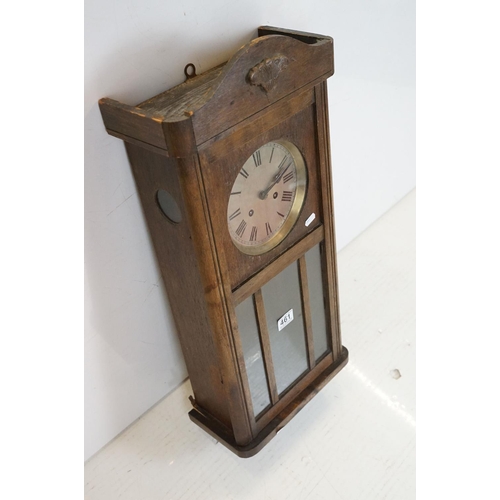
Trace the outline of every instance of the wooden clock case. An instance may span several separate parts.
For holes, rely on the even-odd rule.
[[[326,79],[333,74],[333,41],[330,37],[269,27],[259,27],[258,37],[240,49],[229,61],[198,76],[190,76],[186,66],[186,82],[133,107],[105,97],[99,101],[100,109],[108,133],[124,141],[170,302],[193,391],[191,419],[242,458],[254,455],[347,363],[348,353],[341,343],[338,303],[335,241],[330,160]],[[307,165],[308,183],[304,204],[298,220],[284,241],[267,253],[255,256],[245,255],[232,243],[227,227],[227,204],[230,189],[241,165],[261,145],[282,137],[299,147]],[[290,265],[298,265],[308,369],[285,391],[278,395],[261,291],[262,286]],[[235,307],[253,295],[271,405],[259,415],[254,415]],[[328,352],[318,360],[314,356],[305,253],[319,243],[320,247],[328,344]],[[167,190],[179,206],[181,221],[173,224],[160,209],[157,196],[159,190]],[[311,214],[316,214],[313,223],[305,224]]]

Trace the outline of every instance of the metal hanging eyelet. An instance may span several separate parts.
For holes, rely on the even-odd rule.
[[[193,63],[189,63],[185,66],[184,71],[186,78],[186,80],[188,80],[197,76],[196,71],[195,65]]]

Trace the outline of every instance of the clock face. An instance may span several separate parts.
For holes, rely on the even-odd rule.
[[[229,232],[234,243],[241,252],[252,255],[258,255],[269,251],[281,242],[292,229],[299,215],[305,197],[307,174],[303,158],[296,146],[286,140],[279,140],[262,145],[246,161],[239,171],[231,189],[227,211],[227,220]]]

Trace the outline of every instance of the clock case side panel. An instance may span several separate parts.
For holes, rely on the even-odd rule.
[[[329,285],[324,289],[328,304],[327,311],[331,334],[331,348],[335,364],[343,355],[343,349],[341,339],[338,284],[337,275],[337,258],[335,232],[331,159],[328,108],[327,83],[326,80],[314,87],[315,95],[315,104],[317,128],[317,141],[318,155],[322,181],[322,197],[324,225],[324,241],[322,245],[322,254],[323,282]]]
[[[194,394],[193,404],[200,412],[207,413],[221,423],[228,433],[243,440],[251,438],[250,430],[243,424],[246,413],[243,403],[238,406],[238,386],[234,381],[234,367],[228,351],[227,330],[221,317],[221,300],[217,296],[219,289],[218,281],[214,277],[213,264],[210,259],[211,251],[207,249],[207,229],[203,221],[204,215],[197,202],[196,190],[198,181],[196,157],[181,159],[170,159],[129,143],[125,144],[169,299]],[[163,189],[171,194],[178,204],[183,220],[177,224],[170,222],[160,209],[156,196],[159,189]]]

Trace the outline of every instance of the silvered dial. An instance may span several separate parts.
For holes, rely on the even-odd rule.
[[[282,241],[292,228],[297,218],[304,199],[306,183],[306,173],[304,161],[298,149],[288,141],[281,140],[264,144],[250,156],[238,172],[230,193],[227,214],[228,229],[235,245],[244,253],[255,255],[269,251]]]

